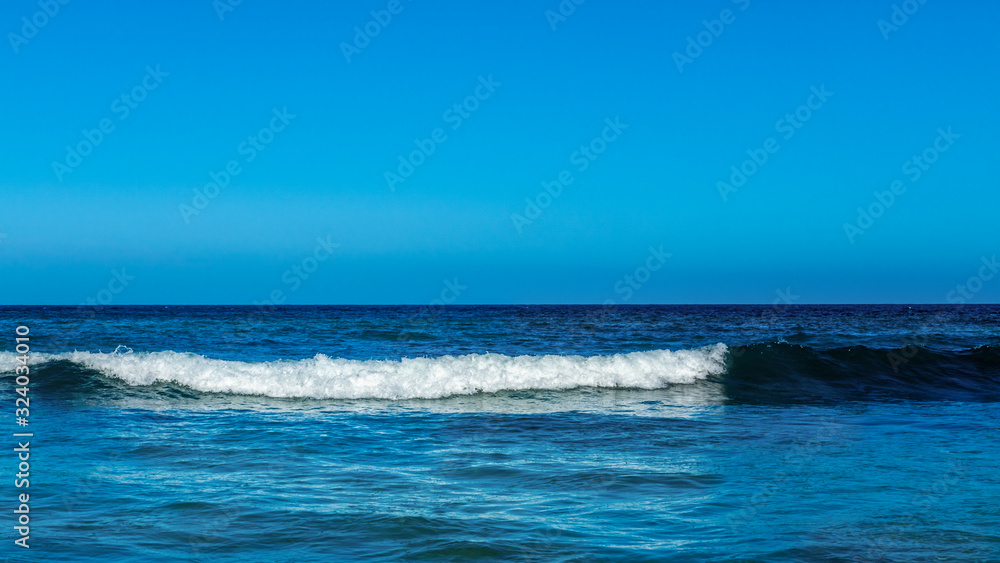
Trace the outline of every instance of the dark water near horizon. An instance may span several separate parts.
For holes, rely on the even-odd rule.
[[[14,424],[15,327],[30,326],[31,488],[14,488],[17,458],[8,453],[8,506],[20,492],[31,492],[31,550],[16,547],[10,516],[0,560],[27,561],[1000,561],[1000,306],[627,306],[285,307],[262,311],[251,307],[0,307],[8,338],[0,359],[11,433],[26,430]]]

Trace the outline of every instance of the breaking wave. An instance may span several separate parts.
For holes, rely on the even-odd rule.
[[[1000,348],[989,345],[962,351],[944,351],[915,347],[886,350],[858,346],[821,350],[785,343],[765,343],[730,348],[721,343],[706,347],[679,351],[659,350],[584,357],[567,355],[513,356],[492,353],[395,360],[355,360],[317,355],[309,359],[256,362],[221,360],[186,352],[114,353],[77,352],[58,354],[34,354],[31,361],[32,384],[85,394],[112,385],[138,389],[150,386],[176,386],[197,392],[308,399],[436,399],[454,396],[517,391],[558,391],[585,388],[661,389],[677,385],[705,383],[719,385],[726,398],[739,403],[782,403],[903,400],[1000,401]],[[14,353],[0,351],[0,370],[10,382],[17,364]]]
[[[655,389],[675,384],[692,383],[724,372],[727,346],[718,344],[705,348],[675,351],[661,350],[602,356],[508,356],[500,354],[482,354],[389,360],[354,360],[328,357],[321,354],[309,359],[248,362],[213,359],[200,355],[170,351],[143,353],[105,353],[77,352],[49,355],[36,353],[32,363],[70,362],[133,386],[146,386],[164,383],[178,384],[200,392],[258,395],[279,398],[346,399],[433,399],[459,395],[525,390],[565,390],[584,387]],[[13,366],[14,354],[4,353],[0,358],[3,366]]]

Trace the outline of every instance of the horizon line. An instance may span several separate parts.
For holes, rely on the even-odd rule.
[[[954,307],[975,306],[1000,306],[1000,302],[965,303],[913,302],[906,303],[876,302],[819,302],[817,303],[790,303],[786,304],[750,303],[615,303],[611,304],[599,303],[440,303],[319,303],[293,304],[265,304],[223,303],[207,304],[177,303],[93,304],[0,304],[0,308],[17,307],[65,307],[96,310],[135,307],[236,307],[266,309],[298,307],[423,307],[446,308],[469,307],[522,307],[527,306],[598,307],[696,306],[753,306],[781,308],[808,306],[950,306]]]

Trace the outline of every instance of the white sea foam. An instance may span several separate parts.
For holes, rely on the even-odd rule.
[[[194,354],[169,351],[148,353],[104,353],[76,352],[53,355],[37,354],[33,361],[68,360],[136,386],[172,382],[200,391],[289,398],[345,399],[432,399],[458,395],[517,390],[564,390],[583,387],[608,387],[650,389],[694,382],[724,371],[726,346],[722,343],[703,348],[677,351],[662,350],[603,356],[511,356],[491,354],[405,359],[398,361],[332,359],[321,354],[309,359],[248,362],[213,359]],[[0,365],[8,366],[13,363],[13,356],[0,355]]]

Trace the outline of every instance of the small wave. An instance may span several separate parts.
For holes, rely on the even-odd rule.
[[[908,400],[1000,401],[1000,348],[988,345],[962,351],[945,351],[913,346],[892,350],[858,346],[820,350],[797,344],[775,342],[730,348],[723,344],[688,350],[659,350],[586,357],[565,355],[513,356],[492,353],[395,360],[355,360],[317,355],[309,359],[254,362],[214,359],[191,353],[168,351],[136,354],[121,346],[113,353],[80,352],[32,355],[32,373],[48,371],[37,384],[54,389],[72,389],[85,393],[122,385],[138,389],[169,384],[196,392],[309,399],[433,399],[482,393],[530,391],[561,391],[584,388],[625,388],[650,390],[705,381],[720,385],[726,399],[740,403],[769,404],[821,402]],[[13,377],[17,360],[12,352],[0,352],[0,371]]]
[[[724,372],[727,348],[723,343],[705,348],[675,351],[661,350],[602,356],[509,356],[498,354],[482,354],[404,359],[398,361],[331,358],[321,354],[309,359],[262,362],[227,361],[194,354],[169,351],[145,353],[103,353],[81,352],[35,355],[34,362],[68,361],[134,386],[146,386],[164,383],[179,384],[198,391],[289,398],[340,399],[435,399],[458,395],[526,390],[565,390],[584,387],[655,389],[675,384],[692,383]],[[11,366],[15,360],[12,353],[1,353],[2,366]]]
[[[740,402],[771,403],[828,401],[864,401],[889,399],[920,400],[1000,401],[1000,350],[992,346],[985,346],[963,351],[944,351],[914,346],[896,349],[876,349],[860,346],[820,350],[801,345],[777,342],[729,348],[730,357],[724,379],[726,397]]]

